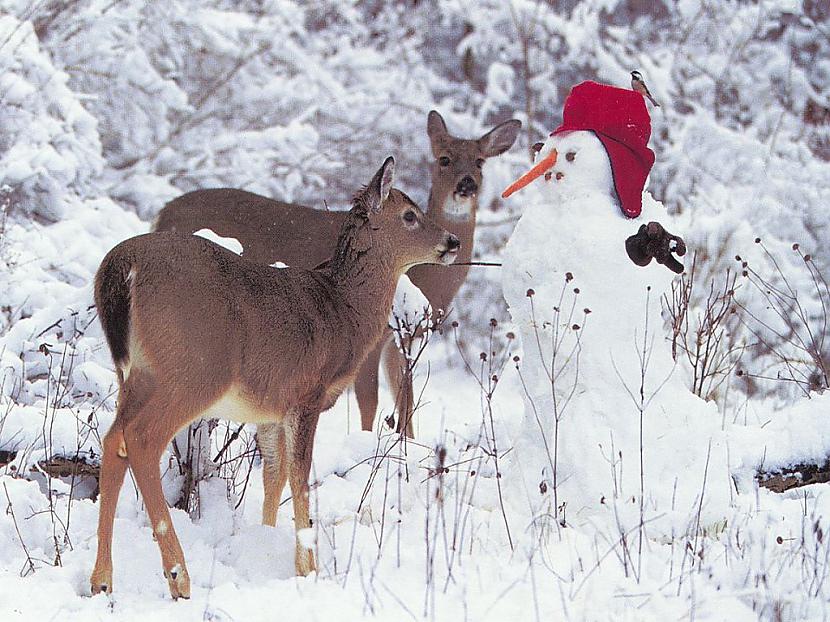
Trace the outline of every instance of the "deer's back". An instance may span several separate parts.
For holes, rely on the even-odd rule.
[[[334,249],[346,212],[316,210],[308,207],[279,201],[245,191],[231,188],[219,188],[193,191],[183,195],[166,204],[157,217],[155,231],[173,231],[188,235],[206,227],[222,237],[233,237],[243,245],[243,257],[257,263],[268,265],[279,261],[291,266],[311,268],[330,258]]]
[[[252,263],[202,238],[162,231],[131,238],[110,251],[130,265],[130,358],[145,365],[159,383],[165,384],[172,393],[203,396],[207,404],[233,387],[264,408],[276,411],[298,403],[325,399],[331,384],[342,385],[353,370],[356,346],[343,337],[354,333],[354,327],[348,326],[337,291],[322,272],[296,268],[280,269]],[[161,370],[175,370],[175,377],[164,377]]]

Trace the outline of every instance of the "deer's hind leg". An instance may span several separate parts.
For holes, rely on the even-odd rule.
[[[177,431],[193,421],[202,413],[194,408],[184,408],[165,392],[156,391],[124,425],[124,434],[128,461],[142,496],[161,555],[163,570],[173,599],[190,598],[190,581],[181,545],[174,530],[166,500],[163,494],[159,465],[162,453]]]
[[[113,588],[112,573],[112,542],[114,521],[119,494],[128,465],[126,448],[122,429],[117,415],[115,421],[105,436],[102,443],[102,456],[99,480],[99,513],[97,537],[97,550],[95,566],[90,578],[92,595],[100,592],[111,593]]]
[[[262,424],[257,427],[257,444],[262,456],[262,472],[264,493],[262,515],[262,521],[264,525],[275,526],[281,495],[288,477],[285,434],[283,422],[276,423]]]

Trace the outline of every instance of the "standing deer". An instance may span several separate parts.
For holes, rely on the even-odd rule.
[[[281,202],[241,190],[224,188],[193,191],[173,200],[162,209],[157,218],[155,229],[192,233],[206,227],[222,236],[235,238],[244,246],[243,257],[259,263],[270,264],[280,261],[289,265],[309,268],[319,265],[331,256],[345,213],[324,211]],[[427,213],[437,224],[455,234],[461,241],[459,263],[469,262],[472,256],[479,188],[482,182],[482,168],[486,159],[504,153],[512,146],[521,127],[521,121],[510,120],[498,125],[478,139],[463,139],[450,135],[440,113],[433,111],[428,114],[427,129],[434,160],[431,166],[432,183]],[[397,397],[398,429],[412,436],[413,395],[411,378],[405,373],[406,362],[395,344],[391,332],[369,352],[358,373],[354,384],[363,430],[371,430],[376,415],[378,399],[378,372],[380,361],[384,360],[390,387],[400,387]],[[446,269],[440,266],[423,266],[409,271],[409,276],[428,298],[433,309],[449,311],[450,304],[467,276],[469,266]],[[267,436],[260,430],[258,437]]]
[[[361,361],[384,335],[398,277],[420,263],[452,264],[459,251],[459,239],[434,223],[403,193],[393,188],[394,160],[388,157],[368,186],[355,197],[352,209],[345,215],[331,260],[322,269],[276,269],[248,261],[202,238],[170,232],[144,234],[121,243],[106,255],[95,278],[95,299],[117,372],[119,391],[116,419],[103,441],[97,559],[91,578],[92,593],[112,591],[111,541],[116,504],[126,470],[130,466],[145,503],[172,597],[190,597],[190,581],[184,558],[161,488],[159,462],[163,451],[176,432],[199,417],[221,417],[243,422],[268,423],[274,427],[273,491],[278,499],[287,480],[292,493],[296,530],[310,527],[308,485],[314,437],[320,412],[329,408],[345,387],[352,383]],[[303,575],[315,570],[314,555],[297,540],[295,563],[297,573]]]

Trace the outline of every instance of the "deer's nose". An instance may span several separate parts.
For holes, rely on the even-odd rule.
[[[473,178],[469,176],[465,176],[458,182],[456,190],[457,193],[463,196],[469,196],[474,194],[477,192],[478,188],[477,184]]]
[[[447,245],[448,251],[454,251],[459,249],[461,245],[460,241],[457,236],[453,235],[454,234],[449,234],[447,241]]]

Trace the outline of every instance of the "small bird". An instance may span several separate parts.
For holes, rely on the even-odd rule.
[[[632,79],[631,82],[631,88],[647,98],[655,107],[659,107],[661,105],[655,101],[644,81],[642,76],[639,71],[632,71],[631,74]]]

